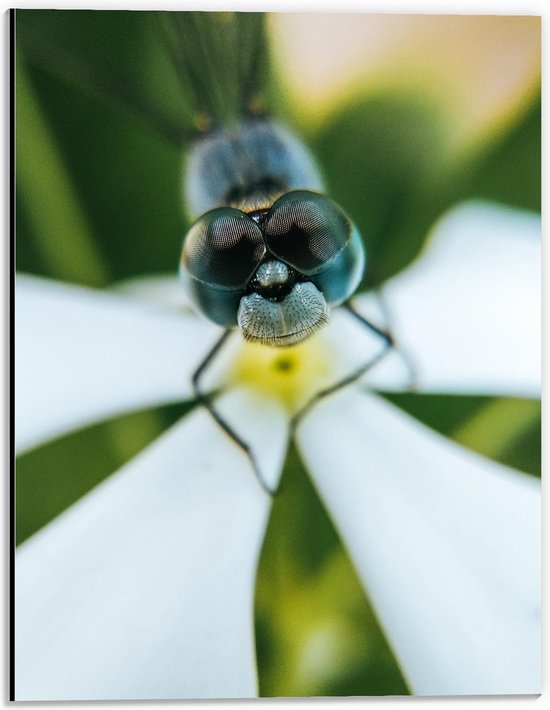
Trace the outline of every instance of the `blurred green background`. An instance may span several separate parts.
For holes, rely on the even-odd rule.
[[[104,287],[131,276],[175,272],[187,223],[181,200],[183,159],[195,117],[193,99],[174,71],[152,12],[18,10],[16,18],[17,55],[16,96],[17,202],[16,269],[94,287]],[[484,139],[448,158],[444,107],[430,94],[387,87],[355,92],[315,126],[297,125],[292,101],[285,93],[281,66],[267,61],[261,77],[265,101],[305,139],[319,160],[332,195],[354,219],[365,237],[370,263],[363,287],[374,287],[408,264],[418,253],[434,221],[455,202],[470,198],[483,198],[534,211],[540,211],[540,95],[536,92]],[[275,501],[261,560],[256,597],[256,626],[261,695],[275,696],[405,694],[408,690],[340,541],[295,452],[290,451],[280,493]],[[17,462],[16,499],[17,543],[22,542],[144,447],[193,405],[187,403],[133,414],[71,434],[24,455]],[[494,459],[536,476],[540,470],[540,407],[538,401],[474,397],[423,396],[410,394],[387,397],[441,433]],[[254,14],[237,19],[229,13],[195,16],[189,27],[190,52],[199,52],[197,26],[205,34],[225,28],[234,43],[209,44],[212,66],[208,75],[200,77],[205,91],[216,81],[216,65],[230,73],[218,77],[216,90],[231,94],[231,63],[256,44],[262,17]]]

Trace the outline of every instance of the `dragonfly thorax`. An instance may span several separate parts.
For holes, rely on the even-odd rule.
[[[310,154],[299,140],[283,126],[266,117],[256,117],[245,120],[238,126],[214,129],[197,138],[191,149],[186,163],[185,186],[186,205],[191,217],[196,218],[208,210],[222,206],[234,206],[248,213],[271,205],[281,195],[291,190],[304,189],[323,191],[323,185],[318,168]]]

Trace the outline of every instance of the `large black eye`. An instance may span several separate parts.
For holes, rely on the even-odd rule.
[[[216,287],[235,289],[246,286],[266,252],[266,247],[259,227],[250,217],[237,209],[224,207],[213,210],[200,217],[189,230],[184,243],[181,261],[182,268],[193,278]]]
[[[267,244],[272,253],[307,276],[314,274],[347,245],[351,238],[352,226],[345,214],[333,201],[320,194],[300,190],[285,194],[273,204],[263,228]]]

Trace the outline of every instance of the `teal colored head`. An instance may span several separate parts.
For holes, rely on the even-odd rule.
[[[191,227],[184,241],[180,270],[185,287],[200,311],[212,321],[226,328],[239,326],[245,339],[275,346],[288,346],[302,341],[328,322],[329,307],[339,305],[351,296],[360,282],[365,267],[365,254],[359,234],[343,211],[326,196],[307,190],[295,190],[282,195],[269,206],[248,212],[232,207],[216,208],[201,216]]]

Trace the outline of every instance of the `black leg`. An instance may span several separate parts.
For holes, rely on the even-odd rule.
[[[305,414],[320,401],[361,378],[365,373],[381,361],[391,349],[396,349],[395,343],[392,334],[388,331],[380,328],[356,311],[350,300],[341,305],[355,318],[383,341],[383,346],[381,350],[366,362],[347,376],[328,387],[316,393],[293,417],[291,421],[291,431],[294,432]]]
[[[399,344],[394,342],[393,347],[394,351],[400,356],[408,372],[408,377],[409,381],[408,386],[408,390],[413,392],[417,390],[417,371],[414,362],[409,355]],[[384,321],[386,325],[387,330],[393,330],[391,314],[386,301],[381,290],[377,289],[373,291],[373,295],[377,298],[379,306],[382,312]],[[361,319],[359,315],[356,312],[356,316]]]
[[[201,389],[200,382],[202,376],[228,339],[232,331],[228,329],[225,331],[205,357],[192,376],[192,383],[193,391],[198,403],[206,408],[209,413],[216,422],[222,429],[246,455],[250,461],[255,475],[258,481],[266,493],[273,497],[276,491],[270,488],[263,478],[253,452],[249,445],[241,438],[223,418],[216,408],[214,401],[216,393],[206,393]]]

